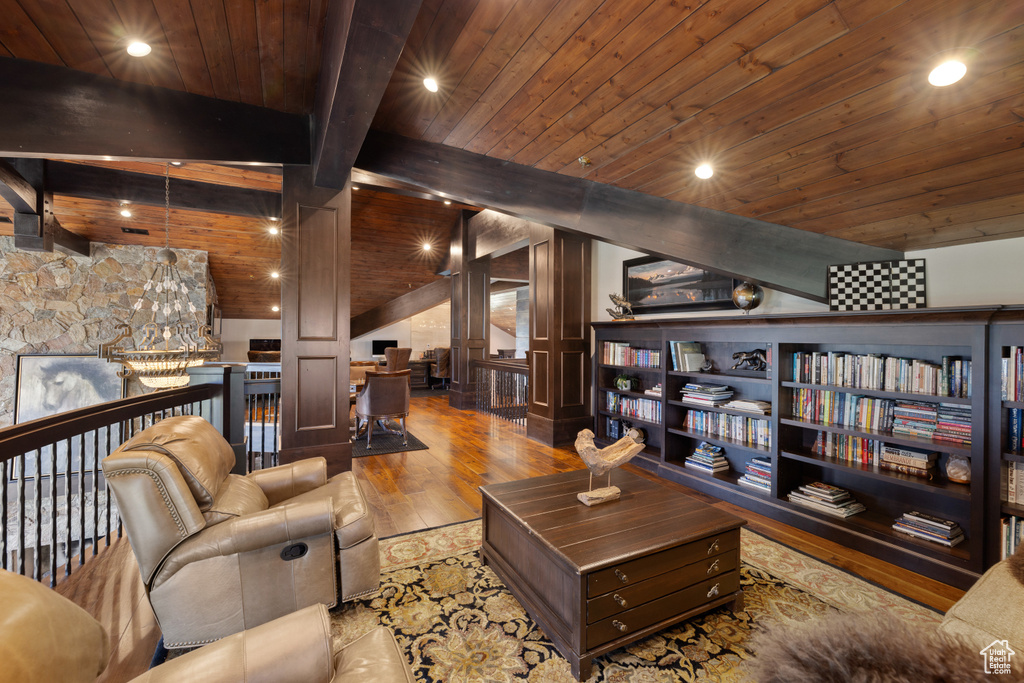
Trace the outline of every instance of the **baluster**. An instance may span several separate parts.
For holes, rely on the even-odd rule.
[[[86,527],[85,523],[86,509],[84,481],[86,472],[86,458],[87,454],[85,446],[85,435],[79,435],[79,441],[81,449],[78,472],[78,486],[77,486],[79,506],[79,562],[78,562],[80,568],[85,562],[85,535]]]
[[[25,497],[25,454],[23,453],[17,457],[17,469],[18,473],[17,480],[17,494],[19,515],[18,524],[18,537],[19,549],[18,574],[25,575],[26,570],[26,564],[25,555],[26,549],[25,526],[26,520]]]
[[[105,543],[105,547],[109,547],[110,543],[110,537],[112,506],[112,501],[105,477],[103,487],[106,511],[105,514],[105,526],[104,531]],[[109,454],[112,450],[111,426],[107,426],[106,441],[106,452]]]
[[[57,460],[57,448],[56,444],[50,444],[49,494],[49,498],[51,510],[50,517],[50,550],[49,564],[50,584],[53,588],[56,584],[57,556],[56,548],[57,544],[57,491],[56,482]]]
[[[9,569],[8,560],[7,529],[8,515],[8,488],[7,484],[8,460],[0,461],[0,500],[0,569]],[[19,509],[19,513],[24,512]]]
[[[93,461],[91,485],[93,504],[93,514],[92,519],[93,523],[92,544],[92,555],[95,557],[98,551],[99,498],[98,493],[99,486],[98,482],[99,478],[100,449],[99,428],[93,431],[94,437],[94,456]]]
[[[247,460],[249,472],[253,471],[254,462],[253,445],[253,424],[255,420],[255,396],[251,395],[246,398],[246,410],[248,426],[248,433],[246,441]]]
[[[35,525],[33,563],[33,579],[37,581],[41,580],[41,563],[40,552],[42,545],[42,507],[41,503],[42,497],[41,487],[42,469],[42,454],[40,449],[34,450],[34,459],[33,498],[35,510]]]
[[[277,466],[279,463],[279,453],[278,449],[280,420],[280,388],[273,395],[274,417],[274,425],[272,449],[272,466]]]
[[[66,534],[65,545],[65,577],[70,576],[72,567],[72,514],[73,510],[72,489],[72,473],[73,447],[72,438],[64,440],[67,447],[67,456],[64,475],[64,487],[65,509],[66,513],[65,520],[65,530]]]

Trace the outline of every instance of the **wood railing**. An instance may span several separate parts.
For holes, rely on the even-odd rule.
[[[247,472],[279,465],[280,412],[281,380],[277,378],[254,379],[246,378],[244,384],[244,392],[246,404],[246,414],[244,428],[246,443]]]
[[[525,426],[528,404],[528,367],[525,360],[503,359],[499,360],[473,361],[472,366],[475,376],[477,389],[476,394],[476,411],[490,414],[513,423]]]
[[[111,534],[122,534],[119,517],[100,468],[100,461],[137,432],[169,416],[182,414],[199,415],[209,419],[218,412],[216,404],[222,400],[223,385],[204,384],[113,401],[0,429],[0,518],[3,522],[3,532],[0,536],[0,567],[54,585],[99,552],[101,544],[109,547]]]

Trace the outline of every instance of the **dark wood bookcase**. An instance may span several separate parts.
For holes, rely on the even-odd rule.
[[[1000,401],[999,359],[1005,346],[1024,345],[1024,308],[987,307],[875,313],[676,319],[594,323],[595,355],[593,382],[596,434],[604,443],[614,440],[605,428],[607,394],[614,391],[614,378],[624,372],[641,377],[641,387],[662,383],[661,423],[644,424],[649,446],[634,462],[664,477],[952,585],[968,588],[999,557],[1001,514],[1024,514],[1024,505],[1008,506],[1005,502],[1005,461],[1024,458],[1005,451],[1008,408],[1019,404]],[[945,358],[971,362],[970,397],[943,396],[917,391],[856,388],[798,377],[794,367],[794,353],[826,355],[830,353],[912,359],[940,366]],[[970,445],[871,428],[856,421],[846,426],[807,418],[794,409],[794,398],[807,390],[827,391],[833,397],[911,401],[931,406],[946,404],[963,413],[969,408]],[[820,436],[835,439],[851,437],[938,453],[932,479],[883,470],[866,455],[843,458],[819,455],[813,445]],[[867,510],[843,519],[790,503],[786,495],[800,485],[818,481],[847,489]],[[687,428],[687,412],[692,410],[766,421],[771,437],[765,446]],[[966,539],[951,548],[892,530],[895,519],[912,510],[958,522]],[[770,416],[722,407],[695,406],[682,400],[681,389],[688,382],[729,385],[734,397],[770,402]],[[601,362],[605,341],[662,352],[660,368],[625,368]],[[713,366],[710,372],[674,371],[671,342],[698,342]],[[685,466],[684,461],[703,440],[722,448],[730,470],[711,474]],[[772,467],[770,491],[739,484],[749,459],[767,457]],[[764,348],[771,359],[765,372],[732,369],[734,353]],[[970,458],[971,483],[955,483],[945,476],[945,466],[952,455]]]

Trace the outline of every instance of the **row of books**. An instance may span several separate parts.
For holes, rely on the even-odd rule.
[[[788,498],[792,503],[837,517],[846,518],[862,512],[866,509],[864,505],[855,500],[847,490],[821,482],[814,482],[797,487],[788,494]]]
[[[1008,516],[1001,519],[1001,559],[1005,559],[1014,553],[1024,537],[1024,518],[1017,516]]]
[[[1004,349],[1004,355],[1001,359],[1001,400],[1024,401],[1024,347],[1016,346],[1011,346]]]
[[[701,371],[705,361],[705,357],[698,342],[669,342],[669,347],[671,355],[672,369],[676,371],[697,372]]]
[[[907,393],[921,393],[940,396],[970,397],[971,361],[952,356],[943,356],[940,364],[918,359],[884,356],[876,354],[856,354],[840,352],[793,352],[794,382]]]
[[[893,530],[906,535],[948,547],[952,547],[963,541],[965,537],[961,528],[957,522],[936,517],[915,511],[909,511],[898,518],[892,526]]]
[[[735,392],[729,387],[724,385],[693,383],[686,383],[681,391],[681,400],[685,402],[713,406],[722,405],[728,402]]]
[[[884,441],[849,435],[845,435],[819,431],[811,448],[814,454],[845,462],[876,466],[883,470],[905,474],[928,480],[936,479],[937,472],[938,453],[889,444]]]
[[[1007,452],[1018,454],[1024,452],[1024,409],[1016,408],[1008,409],[1007,420],[1007,442],[1006,444]]]
[[[771,425],[769,420],[700,410],[687,410],[685,422],[687,430],[715,437],[729,439],[744,444],[754,446],[770,447],[771,441]]]
[[[606,395],[606,409],[610,412],[619,414],[629,417],[637,418],[652,423],[661,423],[662,417],[662,405],[661,400],[635,398],[620,395],[609,391]]]
[[[772,472],[772,467],[771,460],[766,457],[759,456],[751,459],[746,463],[744,474],[738,480],[739,484],[765,492],[770,492],[771,488]]]
[[[966,405],[946,403],[933,403],[910,401],[896,401],[892,431],[893,435],[906,435],[950,442],[966,446],[971,445],[971,432],[972,408]]]
[[[684,459],[684,465],[685,467],[712,474],[729,471],[730,467],[728,460],[724,455],[723,449],[719,446],[707,443],[702,441],[694,450],[692,454]]]
[[[628,366],[657,369],[661,367],[661,351],[656,349],[639,348],[633,347],[628,343],[604,341],[602,346],[601,357],[602,364],[609,365]]]
[[[1005,494],[1004,498],[1008,503],[1020,505],[1024,505],[1024,463],[1012,462],[1006,462],[1005,477]]]
[[[835,391],[799,388],[793,391],[792,404],[792,414],[800,419],[850,428],[866,428],[878,431],[886,431],[892,427],[894,400],[875,398]]]

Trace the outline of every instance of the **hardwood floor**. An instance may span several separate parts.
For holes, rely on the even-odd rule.
[[[378,534],[383,537],[478,518],[482,512],[478,486],[583,468],[572,446],[553,449],[526,439],[524,428],[474,412],[449,409],[446,395],[412,398],[413,406],[407,428],[430,447],[426,450],[353,458],[353,471],[362,482],[376,518]],[[160,631],[143,593],[138,569],[126,538],[116,542],[100,556],[57,587],[59,591],[87,610],[104,625],[110,635],[112,653],[109,667],[100,680],[109,683],[127,681],[147,669]],[[675,484],[669,485],[748,520],[750,529],[943,612],[962,595],[963,591],[921,576],[770,519]],[[626,468],[645,477],[655,476],[629,464]]]

